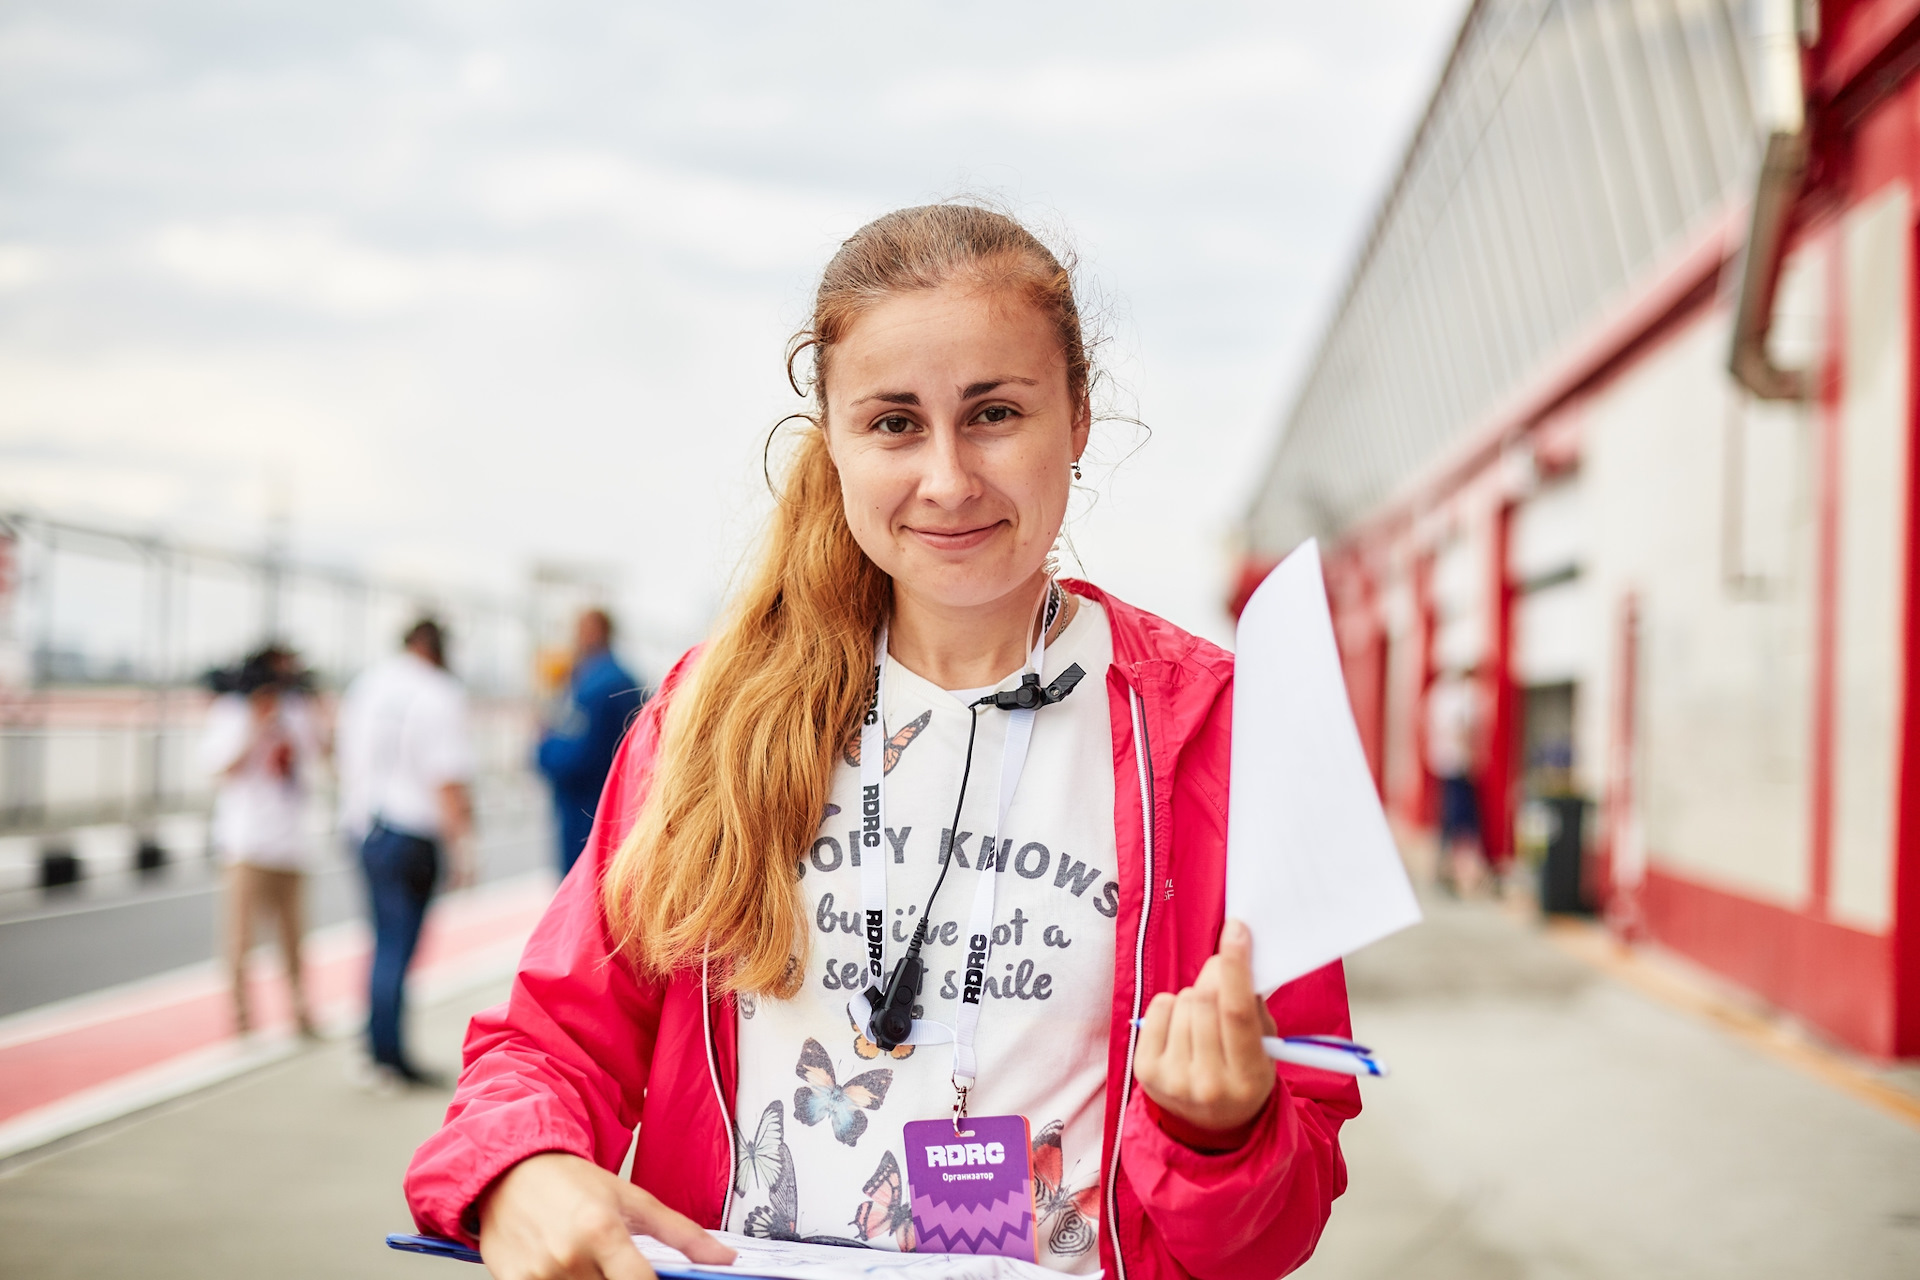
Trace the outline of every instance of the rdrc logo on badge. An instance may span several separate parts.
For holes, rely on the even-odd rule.
[[[1030,1162],[1031,1138],[1026,1118],[1017,1116],[968,1117],[957,1132],[951,1119],[908,1122],[904,1127],[907,1174],[918,1251],[1001,1256],[1038,1261]]]
[[[999,1165],[1006,1161],[1005,1146],[999,1142],[983,1143],[952,1143],[926,1146],[925,1153],[927,1164],[931,1167],[963,1167],[969,1165]]]

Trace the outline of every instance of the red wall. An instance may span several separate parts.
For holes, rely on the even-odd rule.
[[[1920,439],[1909,447],[1905,687],[1888,691],[1903,707],[1894,894],[1893,933],[1873,935],[1827,919],[1824,887],[1829,848],[1833,741],[1820,701],[1833,679],[1834,557],[1821,555],[1823,583],[1816,592],[1815,733],[1808,854],[1815,894],[1803,910],[1771,904],[1664,869],[1654,848],[1645,880],[1609,906],[1609,919],[1635,935],[1642,930],[1849,1045],[1878,1056],[1920,1056],[1920,500]],[[1823,6],[1829,41],[1809,58],[1816,151],[1801,216],[1819,224],[1897,180],[1908,183],[1920,208],[1920,80],[1913,75],[1920,44],[1920,0],[1830,1]],[[1500,441],[1489,436],[1477,467],[1435,479],[1423,496],[1328,551],[1329,585],[1354,711],[1378,780],[1382,770],[1388,649],[1376,580],[1365,569],[1367,551],[1411,538],[1410,512],[1456,502],[1479,507]],[[1510,674],[1512,595],[1505,571],[1506,510],[1500,509],[1493,540],[1500,570],[1492,607],[1490,760],[1481,796],[1490,853],[1510,850],[1517,771],[1518,702]],[[1526,422],[1498,427],[1501,441],[1535,431],[1570,397],[1616,374],[1659,340],[1664,327],[1714,300],[1711,274],[1696,288],[1683,279],[1648,284],[1649,308],[1637,328],[1599,334],[1586,383],[1570,384]],[[1599,855],[1604,870],[1610,851],[1604,831],[1617,826],[1619,802],[1630,804],[1631,774],[1615,777],[1632,754],[1630,712],[1615,729],[1627,735],[1604,765],[1610,791]],[[1916,228],[1909,296],[1912,343],[1910,433],[1920,424],[1920,228]],[[1425,579],[1432,569],[1416,546],[1402,547],[1415,556],[1414,584],[1422,616],[1410,639],[1424,647],[1430,680],[1432,631]],[[1235,611],[1272,564],[1247,563],[1235,591]],[[1406,704],[1416,744],[1424,739],[1422,699]],[[1431,822],[1430,789],[1422,787],[1416,816]],[[1831,369],[1822,390],[1831,399],[1845,370]],[[1718,270],[1718,257],[1681,271]],[[1831,414],[1822,412],[1822,433],[1832,431]]]

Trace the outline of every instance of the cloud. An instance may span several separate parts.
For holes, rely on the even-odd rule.
[[[0,242],[0,293],[21,289],[45,280],[51,272],[51,254],[35,245]]]
[[[150,238],[149,253],[151,264],[175,278],[208,293],[248,297],[347,316],[378,316],[441,301],[522,296],[540,289],[543,274],[529,263],[456,254],[401,254],[352,242],[323,220],[308,218],[269,220],[243,218],[167,225]]]
[[[1323,86],[1323,73],[1307,50],[1289,41],[1261,40],[1208,46],[1160,59],[1052,60],[1014,69],[950,68],[909,82],[901,96],[901,114],[917,122],[993,121],[1005,126],[1057,135],[1127,135],[1145,127],[1171,132],[1192,126],[1198,119],[1296,100]]]
[[[118,79],[151,66],[151,52],[128,34],[51,18],[45,15],[25,14],[0,24],[0,75],[16,82],[66,83]]]
[[[1461,0],[1353,0],[1337,7],[1244,0],[1086,9],[997,0],[954,6],[854,1],[811,11],[773,3],[524,7],[371,0],[250,10],[219,1],[18,0],[0,20],[0,112],[13,122],[0,247],[0,484],[55,506],[83,500],[91,466],[100,505],[229,525],[236,540],[258,534],[251,486],[266,467],[284,464],[297,480],[296,535],[378,566],[398,557],[503,584],[535,554],[624,560],[635,614],[697,629],[763,505],[758,440],[790,403],[780,350],[839,239],[885,208],[982,187],[1077,243],[1121,335],[1107,354],[1155,432],[1074,530],[1088,567],[1103,584],[1188,626],[1222,632],[1220,530],[1233,521],[1301,348],[1438,63]]]
[[[507,226],[534,227],[581,220],[599,222],[631,240],[673,247],[732,269],[765,270],[817,264],[838,235],[844,235],[862,216],[846,197],[813,192],[803,187],[665,167],[598,149],[568,148],[510,156],[486,164],[477,186],[482,207]]]

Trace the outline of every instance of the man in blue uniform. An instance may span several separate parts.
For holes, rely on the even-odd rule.
[[[592,608],[581,615],[576,626],[576,654],[561,715],[539,745],[537,763],[553,789],[558,829],[558,864],[563,878],[587,843],[598,800],[622,736],[647,697],[635,677],[622,667],[609,648],[614,627],[607,612]]]

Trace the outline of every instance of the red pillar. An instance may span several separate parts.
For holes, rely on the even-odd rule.
[[[1920,231],[1911,240],[1909,267],[1909,429],[1906,487],[1904,654],[1901,690],[1901,727],[1892,940],[1893,1033],[1891,1051],[1897,1057],[1920,1056]]]
[[[1357,551],[1342,575],[1344,589],[1340,592],[1339,635],[1343,641],[1342,655],[1350,702],[1376,789],[1384,795],[1386,655],[1386,627],[1381,615],[1382,601],[1370,568]]]
[[[1517,692],[1512,673],[1512,622],[1514,591],[1508,567],[1512,505],[1503,501],[1492,514],[1488,596],[1490,609],[1488,658],[1484,675],[1483,695],[1489,713],[1479,791],[1484,845],[1489,861],[1502,866],[1512,857],[1519,739]]]
[[[1818,919],[1827,916],[1830,891],[1834,777],[1834,734],[1837,699],[1837,623],[1841,562],[1840,533],[1841,413],[1845,330],[1844,243],[1837,225],[1825,232],[1826,317],[1816,416],[1815,616],[1811,718],[1812,742],[1809,800],[1809,912]]]
[[[1418,686],[1411,701],[1412,731],[1416,773],[1411,820],[1421,827],[1431,828],[1437,821],[1437,790],[1427,754],[1428,697],[1437,673],[1435,646],[1438,628],[1432,584],[1436,557],[1431,550],[1422,549],[1418,554],[1412,572],[1416,634],[1414,640],[1418,647],[1419,659]]]

